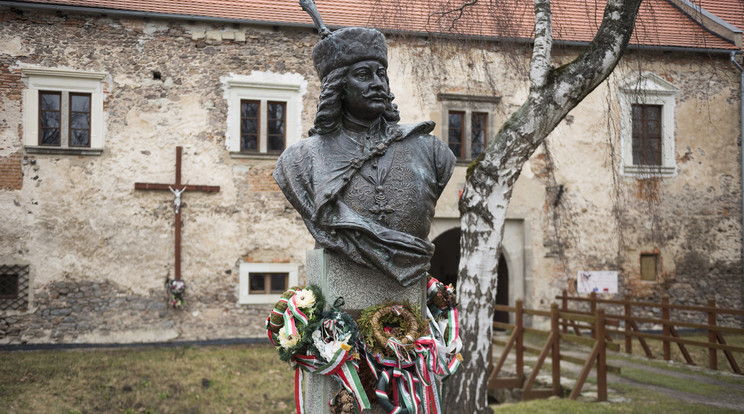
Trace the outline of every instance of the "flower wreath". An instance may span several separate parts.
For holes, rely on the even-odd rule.
[[[325,300],[318,286],[310,285],[305,288],[294,287],[284,292],[272,311],[266,321],[267,334],[272,344],[276,347],[280,357],[284,361],[289,361],[297,354],[305,353],[308,346],[312,341],[310,325],[320,319],[322,310],[325,305]]]
[[[165,283],[166,288],[171,296],[170,303],[173,307],[177,309],[181,309],[184,305],[183,293],[184,293],[186,289],[186,285],[184,281],[179,279],[167,279]]]
[[[302,398],[302,371],[330,376],[336,380],[353,398],[353,408],[358,411],[369,409],[371,406],[358,375],[359,367],[356,361],[360,358],[357,349],[361,344],[358,326],[350,315],[339,310],[343,303],[343,299],[339,297],[335,302],[331,310],[323,313],[323,318],[310,326],[312,342],[308,345],[306,355],[297,354],[292,359],[297,365],[295,388],[295,395],[298,412],[301,412]],[[332,406],[336,405],[335,397],[328,403]]]

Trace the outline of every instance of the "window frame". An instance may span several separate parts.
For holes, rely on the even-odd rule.
[[[248,76],[242,75],[233,75],[222,79],[225,90],[225,96],[228,106],[226,136],[226,146],[232,158],[263,158],[274,159],[284,151],[268,150],[268,102],[284,104],[284,149],[296,142],[300,139],[302,128],[301,116],[303,107],[302,98],[307,88],[307,83],[301,75],[295,74],[276,74],[264,72],[255,72]],[[244,100],[260,101],[259,126],[259,141],[257,150],[241,150],[241,103]]]
[[[261,136],[261,110],[262,106],[260,100],[252,99],[241,99],[240,102],[240,152],[260,152]],[[251,118],[243,118],[243,103],[249,104],[253,104],[254,103],[258,105],[258,108],[256,118],[257,123],[256,140],[256,149],[245,149],[243,143],[243,138],[245,134],[243,130],[243,121],[246,119],[253,119]]]
[[[678,89],[672,84],[649,71],[630,77],[618,85],[618,93],[621,115],[620,119],[621,147],[621,173],[626,176],[643,177],[672,177],[677,174],[676,163],[674,156],[675,144],[675,106]],[[652,165],[634,164],[632,147],[633,143],[633,105],[654,105],[661,106],[661,165]]]
[[[661,258],[659,252],[642,252],[639,256],[639,276],[641,282],[650,283],[657,283],[659,280],[659,276],[661,268]],[[654,262],[654,279],[649,279],[644,277],[643,266],[644,258],[653,258]]]
[[[242,262],[239,266],[238,304],[273,304],[277,302],[281,296],[281,293],[251,293],[249,283],[251,274],[265,274],[288,273],[287,286],[289,287],[298,285],[299,265],[295,263],[268,263]]]
[[[437,98],[441,103],[441,137],[446,142],[449,148],[449,113],[464,113],[463,120],[461,151],[460,157],[456,153],[458,163],[467,163],[472,162],[472,119],[474,114],[484,114],[487,128],[484,137],[484,151],[489,142],[488,131],[491,130],[491,126],[495,125],[497,108],[501,100],[500,96],[465,95],[444,93],[438,93]]]
[[[91,144],[91,131],[92,109],[92,94],[83,92],[68,92],[68,104],[67,109],[68,116],[67,139],[68,147],[73,148],[90,148]],[[73,112],[78,113],[84,113],[86,112],[74,111],[72,101],[74,96],[85,96],[90,100],[88,101],[89,108],[87,112],[88,116],[88,129],[84,129],[88,131],[88,145],[72,145],[72,135],[73,129],[82,130],[82,128],[73,128],[72,122]]]
[[[27,153],[81,155],[102,155],[105,143],[105,125],[103,105],[107,74],[98,72],[92,72],[58,69],[34,68],[22,68],[22,78],[25,85],[23,106],[24,114],[23,143]],[[41,113],[40,96],[41,92],[60,94],[60,145],[41,145]],[[85,94],[90,96],[89,120],[89,140],[87,146],[69,146],[70,122],[70,97],[79,94]]]

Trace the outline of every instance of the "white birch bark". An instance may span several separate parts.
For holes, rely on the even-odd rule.
[[[530,91],[527,101],[504,124],[481,156],[469,168],[467,183],[460,202],[461,217],[461,255],[458,282],[458,294],[464,362],[460,370],[445,386],[446,413],[484,413],[488,411],[487,398],[488,358],[492,330],[493,306],[495,302],[498,264],[507,209],[513,187],[524,164],[565,115],[608,76],[617,64],[630,38],[641,0],[608,0],[598,33],[582,55],[563,67],[553,68],[551,64],[552,30],[550,0],[535,0],[535,39],[530,69]]]

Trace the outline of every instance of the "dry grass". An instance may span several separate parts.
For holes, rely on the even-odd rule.
[[[695,365],[708,368],[708,349],[702,347],[685,345],[685,348],[690,355]],[[655,359],[663,360],[663,342],[658,340],[645,340]],[[723,351],[717,350],[718,371],[733,372],[731,367]],[[685,365],[686,361],[682,352],[677,344],[670,343],[671,353],[671,360]],[[744,336],[740,335],[723,335],[727,345],[744,348]],[[681,334],[682,339],[705,342],[709,341],[708,340],[707,334]],[[633,355],[644,356],[646,355],[639,340],[634,338],[632,344]],[[744,353],[731,353],[740,369],[744,370]],[[621,345],[621,353],[624,353],[624,339],[620,338],[614,340]]]
[[[19,414],[44,413],[78,414],[91,413],[162,413],[293,413],[293,371],[279,360],[273,348],[266,346],[226,346],[222,347],[188,347],[120,350],[68,351],[0,352],[0,411]]]

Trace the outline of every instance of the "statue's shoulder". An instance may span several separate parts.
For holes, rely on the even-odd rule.
[[[301,139],[292,144],[285,149],[279,157],[278,162],[280,163],[284,163],[296,160],[299,158],[306,158],[311,153],[317,150],[322,141],[320,135],[313,135],[309,137]]]
[[[447,144],[441,139],[431,134],[435,127],[436,123],[432,121],[423,122],[414,124],[408,124],[398,125],[398,127],[403,134],[404,139],[407,138],[414,138],[418,143],[430,146],[436,149],[447,147]]]

